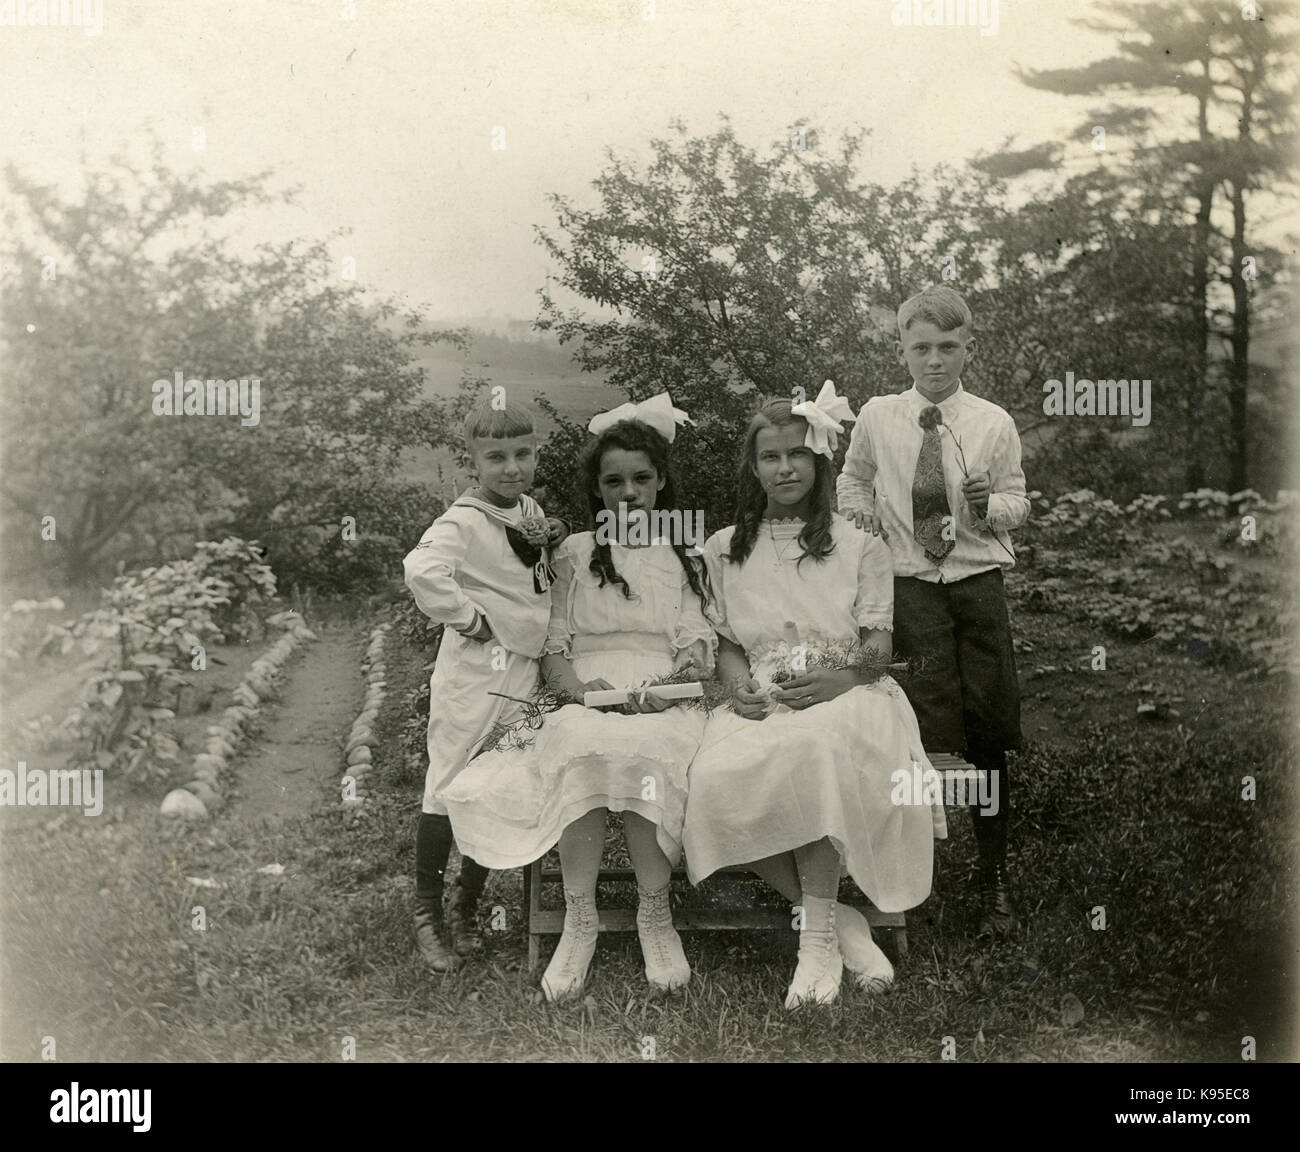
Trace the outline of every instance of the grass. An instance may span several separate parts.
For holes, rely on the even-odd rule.
[[[952,1036],[958,1061],[1237,1061],[1243,1035],[1256,1036],[1260,1061],[1294,1056],[1285,991],[1296,982],[1283,941],[1297,891],[1290,827],[1293,753],[1282,678],[1240,680],[1151,645],[1109,644],[1110,672],[1071,672],[1101,639],[1055,615],[1019,614],[1015,630],[1025,641],[1027,748],[1016,758],[1013,866],[1029,928],[1013,943],[974,941],[973,844],[966,816],[951,813],[952,839],[939,847],[935,894],[910,917],[911,952],[891,992],[874,998],[847,985],[838,1005],[787,1014],[781,1004],[794,961],[794,934],[702,933],[685,937],[696,976],[686,994],[664,998],[647,992],[635,935],[602,938],[584,1002],[561,1008],[540,1003],[527,957],[518,873],[492,875],[485,905],[504,908],[506,930],[488,933],[486,959],[444,979],[423,972],[415,955],[409,921],[421,761],[402,741],[406,701],[423,680],[426,655],[391,633],[387,703],[380,719],[373,794],[360,820],[349,826],[323,789],[316,810],[271,832],[241,826],[236,811],[199,833],[162,826],[150,806],[129,806],[102,820],[55,820],[27,809],[2,813],[4,1060],[38,1060],[43,1036],[55,1036],[60,1060],[276,1061],[340,1059],[348,1036],[360,1061],[626,1061],[654,1059],[706,1061],[936,1061]],[[1154,680],[1179,685],[1184,716],[1151,720],[1135,715],[1135,684]],[[1257,779],[1258,799],[1241,801],[1241,777]],[[1082,1004],[1083,1020],[1066,1014],[1070,996]],[[1106,909],[1105,930],[1091,927],[1097,906]],[[197,888],[186,877],[212,879],[220,888]],[[282,876],[259,873],[270,862],[284,865]],[[201,905],[207,930],[191,927]]]

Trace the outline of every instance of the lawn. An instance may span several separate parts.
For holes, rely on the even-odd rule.
[[[1214,665],[1160,643],[1130,643],[1052,610],[1014,610],[1025,698],[1026,749],[1016,757],[1012,864],[1029,927],[1012,943],[975,942],[970,820],[952,813],[953,838],[939,846],[935,893],[910,919],[910,953],[891,992],[874,997],[847,986],[838,1005],[787,1014],[781,1003],[794,961],[795,933],[688,933],[685,943],[696,977],[682,996],[650,995],[633,934],[602,939],[583,1003],[561,1008],[538,1002],[537,974],[528,974],[518,873],[493,875],[485,905],[504,908],[505,930],[490,932],[486,959],[451,977],[431,977],[417,962],[410,929],[414,833],[421,775],[416,705],[430,653],[398,628],[390,634],[387,702],[380,718],[372,796],[356,824],[346,823],[327,784],[302,798],[304,815],[268,829],[236,805],[201,832],[162,826],[152,804],[124,805],[97,821],[15,809],[3,813],[4,1026],[0,1057],[37,1060],[43,1036],[56,1036],[60,1060],[337,1060],[351,1036],[358,1060],[772,1060],[936,1061],[950,1050],[958,1061],[1239,1061],[1244,1036],[1255,1036],[1261,1061],[1293,1057],[1286,992],[1295,982],[1284,917],[1296,904],[1288,679]],[[356,638],[370,621],[345,609],[316,629]],[[1177,686],[1156,711],[1137,711],[1153,684]],[[1107,671],[1091,671],[1090,652],[1100,642],[1108,647]],[[1256,779],[1256,799],[1240,799],[1245,775]],[[204,907],[206,931],[191,927],[197,906]]]

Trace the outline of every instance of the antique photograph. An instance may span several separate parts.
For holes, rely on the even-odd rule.
[[[1222,1065],[1227,1072],[1300,1059],[1295,600],[1300,548],[1295,305],[1300,4],[1260,0],[0,0],[0,1059],[8,1064],[567,1063]],[[1163,1088],[1238,1083],[1196,1072],[1135,1078],[1106,1125],[1248,1125],[1248,1099],[1170,1098]],[[36,1105],[49,1120],[150,1130],[160,1094],[118,1099],[82,1074]]]

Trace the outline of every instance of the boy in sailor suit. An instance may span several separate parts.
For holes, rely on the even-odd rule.
[[[546,636],[551,607],[549,549],[563,540],[569,530],[562,520],[547,517],[525,490],[532,485],[537,459],[536,437],[530,413],[509,404],[501,411],[484,402],[467,416],[463,437],[479,481],[440,516],[404,560],[405,580],[422,612],[446,627],[430,683],[429,761],[416,843],[416,939],[422,958],[434,972],[452,972],[481,946],[475,927],[475,913],[488,871],[465,856],[444,925],[442,887],[454,833],[439,795],[457,776],[498,722],[511,723],[523,714],[519,705],[502,697],[529,698],[537,687],[540,656]],[[445,925],[451,947],[442,939]]]

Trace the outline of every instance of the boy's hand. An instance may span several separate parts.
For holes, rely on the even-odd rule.
[[[888,543],[888,533],[884,528],[879,514],[862,511],[856,511],[850,514],[850,519],[858,529],[868,531],[873,535],[881,536],[884,541]]]
[[[961,489],[964,497],[973,510],[982,517],[986,516],[991,489],[990,474],[986,472],[975,472],[969,474],[962,482]]]
[[[546,517],[547,533],[547,547],[554,547],[563,541],[569,533],[568,525],[562,520],[557,517]]]
[[[478,627],[472,631],[460,633],[466,639],[481,643],[485,643],[494,638],[492,631],[486,616],[480,613]]]

